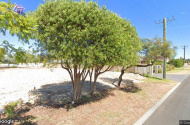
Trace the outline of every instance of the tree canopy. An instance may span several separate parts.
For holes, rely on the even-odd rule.
[[[70,74],[74,89],[74,100],[77,100],[80,95],[81,91],[78,86],[82,86],[83,85],[90,68],[95,68],[98,73],[102,69],[104,65],[112,66],[121,65],[127,65],[127,62],[132,62],[136,57],[137,52],[140,48],[140,40],[136,32],[136,29],[132,26],[130,22],[122,18],[116,14],[108,10],[104,7],[99,7],[97,3],[91,1],[87,2],[83,1],[60,0],[58,1],[49,1],[42,5],[35,11],[38,32],[37,36],[38,40],[42,42],[51,56],[54,60],[61,61],[62,67],[66,69]],[[80,81],[82,78],[82,84]]]
[[[173,48],[172,43],[167,41],[163,43],[162,40],[163,42],[162,38],[154,37],[156,38],[150,39],[142,39],[143,43],[143,54],[145,55],[144,58],[147,62],[148,63],[152,64],[153,65],[158,58],[161,57],[170,58],[170,59],[175,57],[176,53],[175,55],[177,47],[174,46]]]

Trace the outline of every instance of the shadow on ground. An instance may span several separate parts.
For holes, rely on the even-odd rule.
[[[114,87],[97,82],[96,87],[96,91],[94,96],[90,96],[89,94],[90,86],[90,82],[88,81],[86,81],[83,88],[81,99],[76,104],[72,105],[71,105],[73,93],[72,84],[71,82],[67,82],[54,84],[50,84],[42,86],[38,89],[35,89],[29,92],[29,94],[35,101],[35,106],[41,105],[42,106],[46,106],[50,107],[57,108],[63,107],[68,109],[82,105],[92,102],[98,101],[109,96],[110,95],[114,95],[110,92],[113,88]]]
[[[135,84],[132,80],[125,79],[123,80],[122,80],[119,90],[126,92],[136,93],[137,92],[141,91],[141,89],[136,85]],[[112,83],[113,85],[118,86],[118,83],[119,79],[118,78],[112,79],[113,78],[108,78],[104,77],[106,78],[100,78],[102,81]]]

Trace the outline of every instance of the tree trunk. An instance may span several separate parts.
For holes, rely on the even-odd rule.
[[[81,97],[84,84],[85,80],[82,80],[82,83],[80,87],[79,88],[78,99]]]
[[[77,73],[77,66],[74,66],[74,74],[73,87],[73,101],[77,102],[78,100],[79,87],[80,85],[79,86],[80,82],[80,77],[81,77],[80,73]]]
[[[125,67],[122,67],[120,77],[119,75],[118,87],[120,87],[122,80],[122,76],[123,76],[125,71],[124,68]]]
[[[91,72],[89,69],[88,73],[89,71],[90,83],[90,90],[89,94],[92,90],[92,80],[93,68],[92,68]]]
[[[90,95],[94,95],[94,94],[96,87],[96,82],[99,75],[105,73],[105,72],[110,70],[112,67],[110,66],[105,70],[101,72],[102,68],[103,70],[104,65],[100,66],[96,66],[94,70],[94,79],[93,86],[90,92]]]
[[[96,82],[99,74],[96,73],[96,70],[94,74],[94,79],[93,86],[91,90],[90,95],[92,95],[93,97],[96,87]]]

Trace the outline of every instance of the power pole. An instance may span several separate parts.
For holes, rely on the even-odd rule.
[[[182,46],[184,50],[184,62],[183,69],[185,69],[185,48],[188,46]]]
[[[167,26],[166,22],[171,21],[176,19],[174,18],[168,20],[165,18],[164,17],[163,22],[156,23],[159,24],[163,23],[163,43],[165,43],[167,41],[166,36],[166,24]],[[163,79],[166,79],[166,57],[163,57]]]
[[[166,18],[163,19],[163,25],[164,23],[163,28],[163,42],[166,43]],[[163,61],[163,79],[166,79],[166,58],[164,56]]]

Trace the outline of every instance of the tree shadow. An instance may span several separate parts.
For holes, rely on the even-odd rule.
[[[90,96],[89,92],[90,88],[90,82],[88,81],[87,80],[84,84],[83,90],[82,91],[82,95],[78,102],[74,104],[72,104],[73,90],[72,83],[70,82],[59,83],[44,85],[40,87],[42,88],[36,89],[35,89],[29,92],[30,97],[32,97],[35,103],[33,104],[36,106],[41,106],[57,108],[65,108],[68,110],[75,107],[89,103],[98,101],[107,97],[110,95],[113,95],[111,91],[113,88],[112,86],[106,85],[102,83],[97,82],[96,85],[96,90],[95,95],[91,96]]]
[[[15,114],[13,118],[10,118],[6,116],[3,116],[1,119],[2,122],[3,120],[6,124],[13,125],[15,124],[20,125],[37,125],[37,123],[32,121],[37,117],[35,117],[31,115],[26,115],[28,116],[24,115],[24,114],[30,111],[30,107],[27,106],[27,104],[25,104],[24,107],[21,108],[16,110]],[[4,125],[4,123],[2,124]]]
[[[100,78],[102,81],[110,83],[116,86],[120,89],[119,90],[126,92],[136,93],[142,90],[140,89],[142,88],[140,88],[136,85],[135,84],[132,80],[126,79],[122,80],[122,82],[120,86],[121,87],[118,87],[118,81],[120,80],[117,78],[113,78],[115,79],[109,78],[103,77],[105,78]]]

